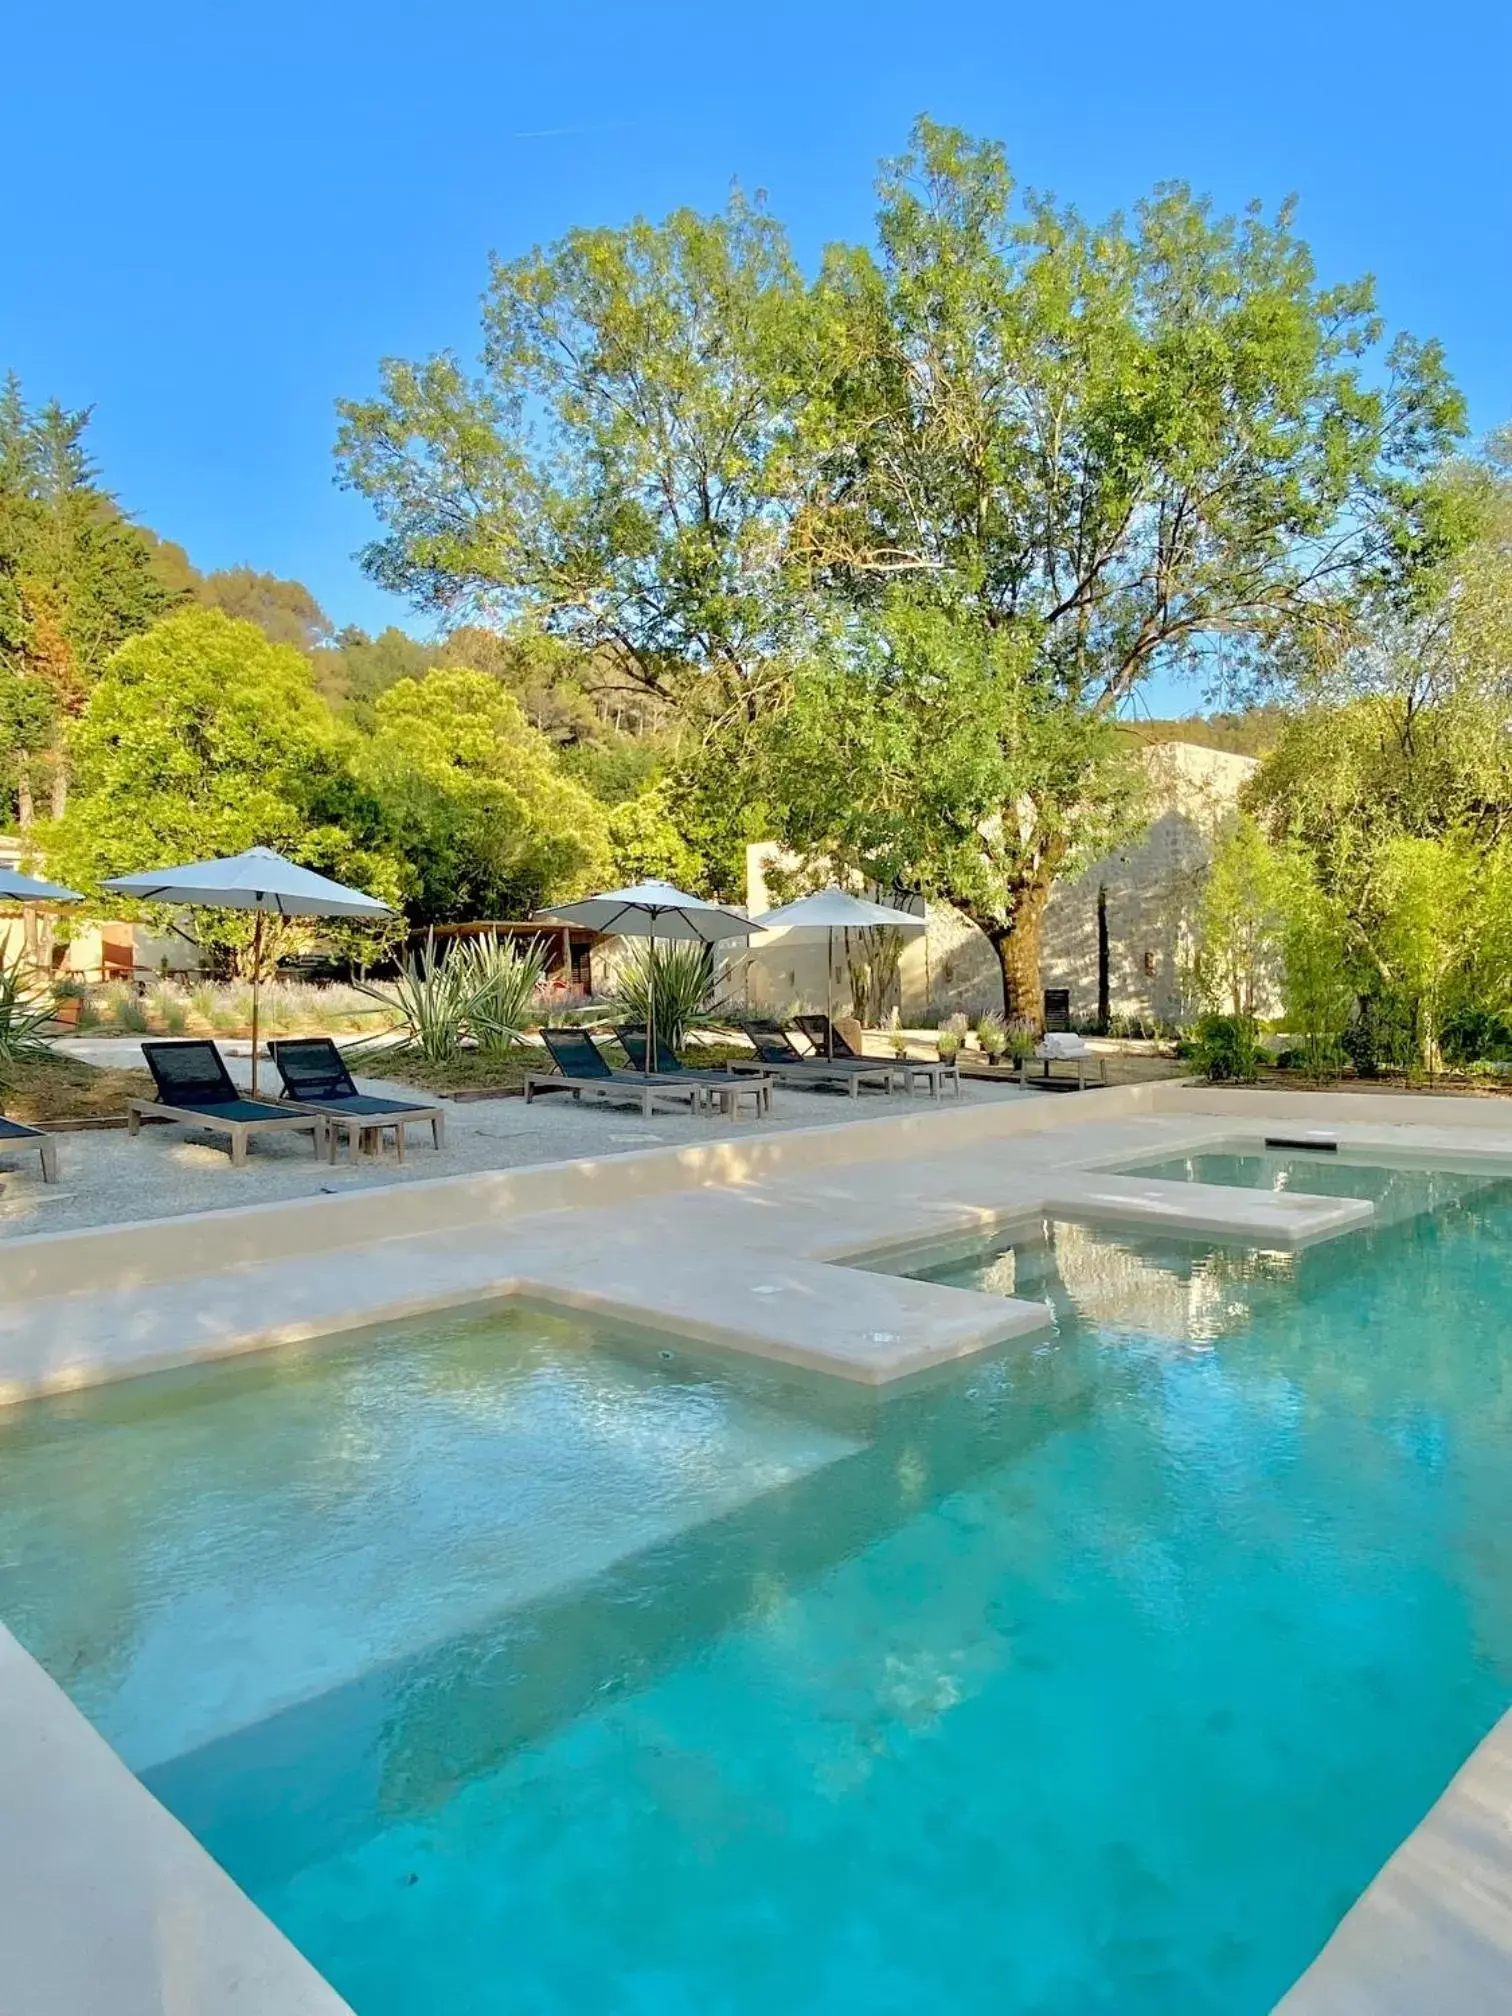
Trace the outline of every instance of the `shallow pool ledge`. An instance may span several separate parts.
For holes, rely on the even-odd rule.
[[[8,2016],[354,2016],[348,2006],[188,1833],[144,1788],[51,1679],[0,1625],[0,1979],[0,2009]]]
[[[1512,2009],[1512,1714],[1507,1714],[1482,1742],[1426,1817],[1347,1914],[1316,1961],[1278,2005],[1273,2016],[1476,2016]]]

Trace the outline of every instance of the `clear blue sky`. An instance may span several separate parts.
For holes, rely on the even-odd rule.
[[[0,140],[10,198],[0,256],[0,368],[15,367],[31,395],[96,406],[95,448],[124,504],[208,568],[242,562],[306,580],[334,618],[375,628],[408,612],[366,584],[351,555],[370,530],[365,507],[332,486],[333,400],[371,389],[380,356],[472,347],[488,251],[512,255],[571,226],[722,203],[732,178],[765,191],[806,260],[829,238],[867,232],[873,168],[921,110],[1006,141],[1018,177],[1097,213],[1130,202],[1159,178],[1183,178],[1227,207],[1295,192],[1325,276],[1375,272],[1391,323],[1443,338],[1480,430],[1512,418],[1512,124],[1506,112],[1512,29],[1505,0],[1447,0],[1429,9],[1390,0],[1273,0],[1263,8],[1089,0],[1073,8],[946,0],[775,0],[740,8],[717,0],[399,5],[387,0],[125,8],[99,0],[49,7],[24,0],[9,13],[0,76]]]

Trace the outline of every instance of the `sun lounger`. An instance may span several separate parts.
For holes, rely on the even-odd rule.
[[[696,1079],[667,1078],[660,1075],[614,1070],[603,1056],[589,1033],[582,1028],[542,1029],[542,1039],[557,1068],[554,1072],[528,1073],[525,1080],[526,1103],[545,1093],[567,1091],[579,1099],[585,1092],[616,1104],[639,1104],[643,1118],[650,1118],[654,1102],[685,1104],[696,1113],[701,1102],[701,1085]]]
[[[158,1117],[228,1135],[232,1166],[245,1166],[249,1140],[257,1135],[279,1132],[310,1132],[317,1156],[327,1152],[327,1121],[322,1114],[295,1111],[278,1103],[244,1097],[231,1079],[216,1045],[208,1040],[146,1041],[140,1046],[157,1088],[158,1098],[128,1100],[128,1131],[135,1136],[144,1117]]]
[[[895,1081],[901,1078],[910,1094],[916,1081],[925,1082],[931,1096],[938,1098],[944,1085],[950,1085],[958,1097],[960,1093],[959,1071],[956,1062],[903,1056],[888,1060]],[[863,1057],[824,1013],[810,1013],[793,1016],[793,1023],[813,1046],[819,1057],[854,1060]]]
[[[769,1075],[737,1074],[725,1067],[691,1068],[684,1065],[675,1051],[658,1036],[656,1047],[656,1075],[687,1083],[697,1082],[704,1087],[704,1103],[716,1106],[729,1117],[737,1116],[740,1098],[751,1098],[758,1117],[770,1110],[772,1081]],[[644,1025],[617,1026],[615,1034],[635,1073],[647,1075],[648,1036]]]
[[[284,1086],[283,1102],[325,1115],[332,1132],[333,1148],[337,1134],[346,1133],[349,1156],[363,1152],[365,1143],[393,1129],[399,1163],[405,1160],[405,1129],[410,1125],[430,1125],[435,1150],[443,1150],[445,1138],[445,1110],[441,1105],[402,1101],[392,1097],[359,1093],[337,1045],[329,1037],[278,1039],[268,1045]]]
[[[890,1060],[807,1056],[799,1052],[779,1024],[768,1021],[752,1021],[741,1025],[756,1052],[756,1061],[747,1066],[737,1062],[730,1067],[735,1071],[764,1071],[779,1083],[836,1087],[855,1099],[864,1084],[879,1085],[885,1092],[892,1089],[894,1073]]]
[[[17,1151],[35,1150],[39,1155],[44,1184],[55,1184],[58,1176],[56,1143],[53,1137],[39,1129],[0,1116],[0,1156]]]

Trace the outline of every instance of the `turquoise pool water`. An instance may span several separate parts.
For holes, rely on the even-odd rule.
[[[1169,1180],[1370,1199],[1375,1203],[1378,1220],[1403,1216],[1455,1202],[1497,1179],[1494,1172],[1457,1173],[1409,1163],[1390,1165],[1352,1160],[1347,1153],[1265,1149],[1244,1143],[1127,1164],[1116,1173]]]
[[[724,1372],[519,1312],[104,1391],[19,1412],[0,1431],[0,1612],[363,2016],[728,2016],[1034,2012],[1034,2016],[1262,2016],[1512,1697],[1512,1185],[1483,1185],[1293,1259],[1048,1225],[1004,1248],[933,1256],[935,1278],[1050,1299],[1058,1330],[883,1403]]]

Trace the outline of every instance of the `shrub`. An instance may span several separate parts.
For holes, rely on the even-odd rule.
[[[648,941],[631,954],[618,974],[615,1002],[625,1020],[645,1025],[649,1019],[654,974],[655,1027],[658,1039],[676,1051],[682,1048],[688,1028],[696,1023],[716,1019],[723,1005],[709,950],[703,943],[683,942],[654,946]]]
[[[403,960],[397,978],[391,983],[361,983],[357,991],[389,1009],[404,1046],[415,1049],[427,1063],[448,1063],[458,1056],[474,999],[466,959],[438,952],[433,934],[428,933],[422,951]]]
[[[1210,1082],[1253,1082],[1257,1076],[1262,1053],[1253,1017],[1227,1014],[1207,1014],[1198,1019],[1189,1047],[1190,1058]]]
[[[937,1037],[937,1054],[941,1062],[950,1062],[956,1059],[964,1043],[968,1027],[967,1017],[959,1012],[951,1015],[940,1025]]]
[[[1341,1046],[1360,1077],[1372,1080],[1383,1072],[1408,1072],[1417,1060],[1417,1048],[1410,1015],[1400,1002],[1384,995],[1370,994],[1358,1001],[1356,1014],[1341,1036]]]
[[[55,1019],[54,995],[32,963],[20,952],[12,958],[0,948],[0,1067],[43,1057],[48,1054],[47,1032]]]
[[[1039,1032],[1033,1023],[1022,1018],[1015,1018],[1005,1026],[1005,1041],[1008,1054],[1015,1065],[1021,1065],[1033,1057],[1040,1040]]]
[[[979,1017],[976,1027],[978,1043],[989,1063],[996,1064],[1009,1047],[1009,1034],[1002,1015],[991,1010]]]
[[[1476,1007],[1461,1008],[1446,1021],[1442,1035],[1443,1054],[1447,1062],[1461,1066],[1482,1062],[1505,1062],[1512,1059],[1512,1018],[1505,1013]]]
[[[537,944],[522,948],[509,939],[484,938],[457,949],[450,957],[461,964],[460,981],[470,994],[469,1025],[481,1051],[495,1056],[517,1044],[534,1018],[535,1001],[545,978],[545,959]]]
[[[150,1021],[170,1036],[182,1036],[188,1025],[188,1003],[177,989],[162,982],[151,991],[146,1004]]]

